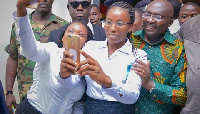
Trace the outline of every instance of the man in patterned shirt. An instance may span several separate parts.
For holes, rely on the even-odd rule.
[[[187,68],[186,63],[186,59],[184,47],[182,42],[171,34],[168,28],[173,22],[173,7],[168,1],[164,0],[155,0],[149,4],[146,9],[143,15],[143,25],[144,29],[133,34],[131,41],[134,46],[143,50],[147,53],[149,62],[151,63],[145,64],[140,61],[137,61],[139,64],[133,66],[133,70],[140,76],[142,80],[142,84],[141,93],[139,98],[136,103],[136,114],[170,114],[174,113],[175,106],[183,106],[186,101],[186,85],[185,81],[186,69]]]
[[[30,88],[32,84],[33,80],[33,71],[35,64],[35,62],[29,60],[24,57],[20,54],[19,47],[20,47],[18,41],[17,43],[15,31],[16,29],[14,24],[13,24],[11,33],[10,42],[5,48],[5,50],[9,55],[8,60],[7,58],[6,73],[6,94],[6,103],[10,111],[11,111],[11,106],[16,104],[15,96],[12,93],[13,85],[16,77],[17,75],[18,86],[18,88],[20,99],[21,102],[26,96],[27,92]],[[39,4],[38,2],[38,6],[29,16],[30,22],[32,26],[32,29],[37,40],[43,43],[48,41],[49,35],[52,30],[59,28],[69,23],[54,14],[53,15],[51,11],[52,5],[54,0],[40,0]]]

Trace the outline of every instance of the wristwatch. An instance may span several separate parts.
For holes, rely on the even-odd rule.
[[[10,94],[13,94],[13,91],[5,91],[5,94],[6,96]]]
[[[152,93],[155,88],[155,82],[154,85],[150,90],[149,88],[149,93]]]

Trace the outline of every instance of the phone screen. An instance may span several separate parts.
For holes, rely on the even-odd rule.
[[[67,47],[69,51],[73,56],[73,58],[72,59],[78,63],[76,64],[80,63],[80,37],[76,35],[72,34],[68,34],[67,37],[67,43],[68,41]]]

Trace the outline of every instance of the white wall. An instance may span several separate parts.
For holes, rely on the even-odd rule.
[[[0,7],[0,26],[1,24],[0,31],[0,36],[1,34],[0,41],[0,80],[1,80],[4,87],[5,87],[5,68],[8,55],[4,50],[4,47],[9,43],[10,39],[10,34],[13,21],[12,14],[12,12],[16,10],[16,4],[17,0],[1,0]],[[54,0],[53,9],[52,8],[53,13],[54,13],[62,18],[63,18],[69,21],[70,19],[69,12],[68,14],[67,7],[67,0]],[[17,103],[19,103],[19,97],[17,87],[17,82],[15,82],[14,89],[14,94],[16,97]],[[29,13],[34,10],[31,10],[29,9],[28,11]]]
[[[12,23],[13,23],[12,14],[13,11],[17,9],[16,8],[15,5],[17,0],[2,0],[0,6],[0,17],[1,15],[0,23],[1,27],[0,28],[1,41],[0,42],[0,78],[2,82],[3,86],[5,86],[5,70],[6,62],[8,55],[4,50],[4,47],[9,43],[11,27]],[[17,91],[14,91],[14,95],[15,93],[17,97],[18,97]],[[15,90],[17,90],[17,84],[15,84]],[[16,100],[19,101],[18,99]]]

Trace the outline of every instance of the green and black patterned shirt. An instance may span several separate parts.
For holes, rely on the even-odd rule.
[[[20,46],[17,40],[17,38],[15,32],[16,29],[14,24],[13,23],[10,40],[10,44],[9,44],[5,47],[5,51],[11,56],[16,59],[18,59],[17,77],[18,85],[19,97],[20,95],[20,101],[23,100],[31,86],[33,82],[33,76],[32,78],[33,72],[33,71],[35,64],[36,63],[27,59],[21,55],[19,50]],[[36,39],[42,43],[43,43],[47,42],[49,37],[50,31],[57,29],[67,24],[68,24],[68,22],[53,14],[52,14],[48,20],[44,25],[43,28],[40,28],[37,23],[33,21],[32,17],[33,11],[29,16],[30,22],[32,26],[32,29]]]
[[[144,30],[140,30],[142,31],[138,31],[132,35],[131,41],[134,46],[145,51],[147,54],[147,59],[150,60],[150,66],[151,80],[155,82],[155,89],[151,92],[153,93],[149,93],[149,91],[142,87],[141,90],[140,96],[135,105],[136,107],[136,114],[173,114],[175,105],[179,105],[183,106],[185,103],[187,98],[186,93],[186,68],[187,70],[185,51],[183,43],[178,39],[173,36],[168,29],[163,39],[157,43],[152,45],[151,45],[144,40],[144,34],[145,34]]]

